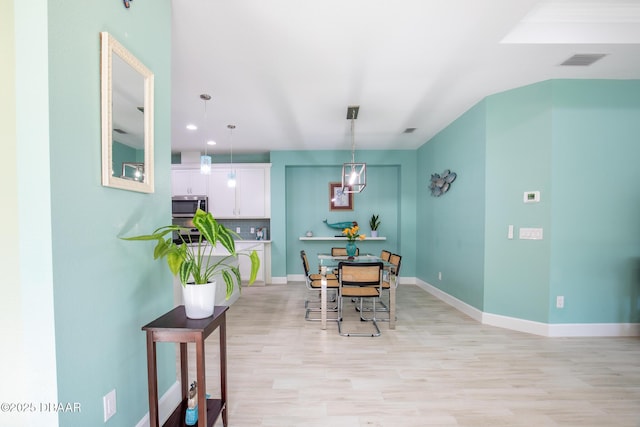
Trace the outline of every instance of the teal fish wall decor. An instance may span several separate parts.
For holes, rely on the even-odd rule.
[[[328,226],[335,229],[343,230],[346,228],[350,228],[354,226],[357,226],[359,224],[355,221],[353,221],[339,222],[331,224],[327,222],[327,218],[322,221]]]

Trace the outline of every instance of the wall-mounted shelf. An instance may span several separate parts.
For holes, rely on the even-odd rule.
[[[345,241],[348,239],[345,237],[335,237],[331,236],[317,237],[308,237],[304,236],[299,238],[299,240],[312,241]],[[371,237],[367,236],[364,241],[368,241],[372,240],[379,241],[383,241],[387,239],[386,237]],[[358,243],[363,242],[363,240],[357,240]]]

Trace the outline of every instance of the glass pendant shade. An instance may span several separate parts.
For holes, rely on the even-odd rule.
[[[207,154],[206,145],[205,147],[205,154],[200,156],[200,173],[206,175],[211,175],[211,166],[212,160],[211,156]],[[212,97],[208,94],[204,93],[200,95],[200,99],[202,99],[204,103],[204,117],[203,122],[206,126],[207,118],[207,103]]]
[[[211,156],[207,155],[202,155],[200,159],[200,170],[201,174],[210,175],[211,171]]]
[[[227,185],[229,188],[233,188],[236,187],[236,175],[235,171],[231,171],[230,173],[229,171]]]
[[[366,163],[344,163],[342,169],[342,187],[344,193],[360,193],[366,186]]]

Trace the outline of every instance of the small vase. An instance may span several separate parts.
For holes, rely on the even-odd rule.
[[[205,284],[188,284],[183,287],[183,300],[185,307],[186,317],[193,319],[200,319],[210,317],[214,312],[216,288],[216,282],[215,281]]]
[[[356,249],[357,249],[355,242],[351,241],[349,241],[346,246],[346,251],[348,256],[350,257],[354,257],[356,253]]]

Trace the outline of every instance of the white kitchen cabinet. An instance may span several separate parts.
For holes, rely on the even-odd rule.
[[[209,176],[201,174],[199,168],[197,169],[172,169],[172,195],[208,195]]]
[[[236,204],[235,198],[236,188],[231,188],[227,186],[227,182],[229,169],[221,169],[213,168],[210,175],[209,210],[216,219],[225,218],[236,218]]]
[[[265,274],[265,266],[264,243],[244,243],[236,242],[236,249],[238,253],[249,255],[254,249],[260,261],[260,267],[259,267],[254,285],[264,285],[266,281]],[[247,256],[242,255],[238,257],[239,268],[241,276],[244,282],[248,283],[251,271],[251,259]]]
[[[229,165],[214,165],[210,176],[209,187],[209,209],[216,219],[233,218],[270,218],[270,164],[235,164],[233,168],[236,174],[236,188],[227,187],[228,175],[231,169]]]

